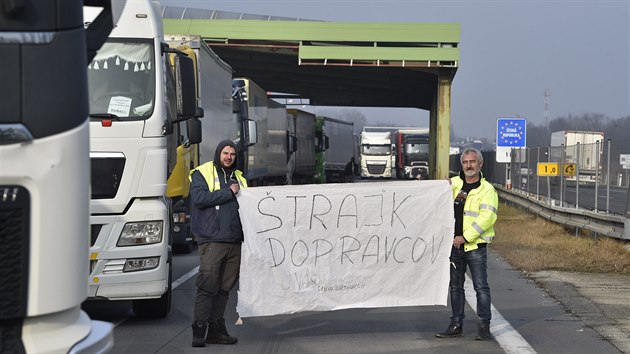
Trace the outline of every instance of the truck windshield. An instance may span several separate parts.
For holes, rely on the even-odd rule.
[[[409,144],[405,144],[405,153],[408,154],[428,154],[429,150],[429,148],[428,144],[422,143],[411,143]]]
[[[383,156],[390,155],[391,153],[391,146],[389,145],[362,145],[362,154],[367,155],[379,156]]]
[[[88,67],[89,100],[90,104],[90,115],[96,117],[111,114],[115,115],[122,120],[138,120],[148,118],[153,113],[155,92],[155,66],[152,42],[107,42],[102,47]]]

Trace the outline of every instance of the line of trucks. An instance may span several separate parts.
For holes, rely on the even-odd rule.
[[[362,136],[360,157],[352,123],[289,108],[269,99],[266,91],[247,78],[234,78],[231,67],[220,59],[198,36],[163,33],[160,3],[153,0],[84,0],[81,15],[81,1],[58,0],[63,11],[45,1],[23,8],[19,2],[8,2],[0,17],[0,55],[10,61],[0,66],[3,114],[0,120],[0,254],[4,254],[0,269],[0,322],[2,333],[0,352],[32,353],[63,352],[75,353],[104,352],[113,346],[112,324],[91,320],[79,307],[85,299],[130,300],[137,317],[166,317],[171,307],[172,259],[174,250],[191,251],[193,246],[188,202],[189,170],[212,159],[219,140],[232,139],[239,148],[239,164],[251,185],[346,182],[350,160],[361,160],[361,170],[374,170],[366,159],[380,156]],[[414,177],[423,166],[410,164],[411,169],[401,168],[402,173]],[[392,140],[382,147],[389,153],[386,165],[391,169]],[[67,13],[59,22],[51,17]],[[39,21],[38,28],[28,27]]]
[[[361,159],[361,178],[391,178],[395,177],[399,179],[428,179],[429,175],[429,130],[425,128],[403,128],[365,127],[361,135],[360,147]]]
[[[232,139],[239,148],[239,162],[251,185],[326,182],[342,176],[347,161],[353,156],[353,124],[288,108],[268,98],[266,91],[247,78],[234,78],[232,70],[197,36],[163,34],[160,3],[152,0],[114,0],[115,7],[107,0],[59,1],[61,8],[49,1],[26,7],[11,1],[0,14],[0,55],[9,61],[0,66],[3,114],[0,118],[0,250],[3,255],[0,282],[0,317],[2,334],[0,352],[32,353],[63,352],[106,352],[113,344],[112,325],[90,319],[79,307],[85,299],[131,300],[134,313],[139,317],[166,317],[171,307],[172,258],[175,247],[190,252],[193,244],[188,206],[189,170],[212,159],[219,140]],[[53,18],[61,13],[68,15],[59,19]]]
[[[164,317],[169,313],[171,300],[172,256],[175,251],[191,252],[194,240],[190,228],[188,172],[197,166],[213,159],[215,148],[221,140],[232,139],[239,149],[238,163],[251,185],[315,183],[315,154],[327,148],[323,144],[332,138],[319,130],[316,121],[325,118],[300,110],[290,109],[268,98],[267,92],[250,79],[234,77],[231,67],[217,56],[198,35],[162,34],[159,4],[151,1],[129,0],[117,26],[89,66],[88,75],[90,107],[90,144],[92,196],[91,200],[88,299],[131,300],[134,313],[139,317]],[[189,62],[187,74],[173,77],[173,64]],[[184,117],[180,113],[180,104],[191,100],[195,109]],[[324,161],[336,157],[339,151],[325,155]],[[186,89],[185,81],[190,81],[192,88]],[[352,127],[352,123],[341,122],[346,126]]]

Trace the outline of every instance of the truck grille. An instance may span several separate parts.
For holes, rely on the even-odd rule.
[[[125,163],[125,157],[91,157],[91,181],[92,199],[112,199],[116,196],[121,180]]]
[[[367,164],[367,168],[369,173],[372,174],[382,174],[385,172],[386,166],[387,165],[381,165]]]
[[[29,253],[30,195],[25,188],[18,186],[0,186],[0,309],[0,318],[4,333],[6,321],[20,319],[26,317]]]

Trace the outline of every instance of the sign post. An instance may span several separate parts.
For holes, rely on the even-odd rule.
[[[496,152],[496,162],[503,163],[510,163],[511,159],[510,154],[512,149],[526,148],[526,119],[520,118],[498,118],[497,123]],[[525,162],[525,154],[518,151],[517,156],[518,162]]]

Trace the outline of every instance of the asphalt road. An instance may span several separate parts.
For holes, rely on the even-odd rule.
[[[558,299],[553,297],[535,282],[513,269],[491,250],[489,260],[489,277],[492,293],[493,314],[492,329],[495,341],[475,341],[476,321],[472,308],[467,305],[463,339],[437,339],[434,334],[445,329],[449,321],[450,309],[445,306],[355,309],[326,312],[311,312],[286,315],[242,319],[242,325],[233,325],[239,319],[235,310],[237,294],[232,293],[226,316],[229,332],[239,338],[239,343],[232,346],[216,345],[203,349],[191,347],[191,323],[195,290],[194,279],[197,256],[195,251],[189,255],[175,255],[174,260],[174,273],[175,285],[172,310],[166,319],[144,320],[133,317],[129,302],[107,302],[89,303],[84,306],[91,318],[110,321],[115,324],[113,353],[195,353],[211,351],[215,353],[448,353],[456,352],[477,353],[612,353],[627,352],[623,342],[600,333],[586,311],[580,317]],[[567,289],[579,289],[556,276],[546,275],[550,284],[556,280]],[[629,308],[627,301],[630,290],[630,285],[623,293],[621,308]],[[565,296],[591,301],[576,290]],[[630,338],[630,325],[616,334]],[[467,297],[474,308],[473,290],[469,289]]]
[[[609,188],[605,185],[601,185],[596,188],[592,185],[575,187],[575,184],[562,184],[562,196],[559,180],[557,177],[554,183],[548,182],[548,177],[541,177],[537,180],[536,176],[530,176],[529,181],[529,186],[527,183],[528,179],[524,176],[518,176],[514,179],[521,182],[520,186],[514,184],[512,188],[519,188],[527,191],[533,195],[537,193],[542,196],[546,196],[550,194],[553,199],[558,200],[562,200],[567,206],[576,204],[576,200],[581,209],[595,210],[596,209],[601,212],[608,212],[619,215],[624,215],[627,207],[629,191],[627,187],[620,187],[612,186]],[[597,201],[595,196],[597,193]]]

